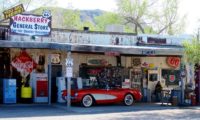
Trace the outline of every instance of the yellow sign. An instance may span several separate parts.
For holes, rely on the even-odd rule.
[[[3,12],[5,20],[6,19],[11,18],[11,17],[24,12],[25,11],[23,5],[21,4],[19,5],[18,5],[14,7]]]
[[[151,69],[155,67],[156,66],[152,63],[150,63],[149,65],[149,69],[150,67]]]

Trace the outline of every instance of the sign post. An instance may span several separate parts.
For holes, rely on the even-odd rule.
[[[67,84],[67,107],[70,108],[71,106],[71,78],[73,75],[73,59],[71,57],[71,52],[68,52],[66,62],[66,70]]]
[[[185,68],[182,62],[181,64],[180,72],[181,84],[181,103],[183,106],[184,102],[184,79],[186,75],[185,70]]]

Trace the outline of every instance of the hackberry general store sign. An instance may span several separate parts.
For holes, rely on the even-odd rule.
[[[50,35],[51,31],[51,17],[45,17],[37,15],[20,14],[17,15],[12,17],[11,16],[10,25],[10,29],[12,34],[21,34],[35,36],[46,36]]]

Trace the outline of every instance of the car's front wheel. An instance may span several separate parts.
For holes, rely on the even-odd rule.
[[[92,106],[93,102],[93,99],[91,95],[85,95],[82,100],[82,104],[84,107],[88,107]]]
[[[127,106],[129,106],[133,104],[134,102],[134,100],[133,95],[129,94],[126,94],[124,98],[124,104]]]

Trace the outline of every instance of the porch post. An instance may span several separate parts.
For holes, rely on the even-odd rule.
[[[66,64],[66,70],[67,84],[67,107],[70,108],[71,106],[71,77],[73,77],[73,59],[71,57],[71,51],[69,51],[67,55]]]
[[[51,73],[52,69],[51,60],[51,55],[48,55],[48,104],[51,105]]]

